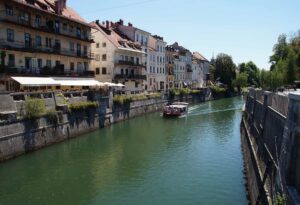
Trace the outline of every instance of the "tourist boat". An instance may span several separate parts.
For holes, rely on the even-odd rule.
[[[163,112],[163,116],[166,117],[178,117],[186,115],[188,112],[188,103],[181,102],[178,102],[174,103],[170,105],[165,106]]]

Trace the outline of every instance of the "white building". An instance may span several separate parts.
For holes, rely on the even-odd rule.
[[[150,36],[149,41],[148,58],[147,63],[148,61],[147,78],[147,90],[150,91],[165,91],[166,89],[166,72],[165,63],[166,51],[165,53],[166,42],[164,42],[163,38],[158,36]]]
[[[210,80],[209,78],[210,74],[209,72],[210,66],[210,62],[202,55],[198,52],[194,52],[193,55],[193,57],[198,63],[202,73],[202,76],[200,76],[199,84],[201,87],[204,87],[206,86],[208,81]],[[202,86],[201,85],[201,80],[202,82]]]

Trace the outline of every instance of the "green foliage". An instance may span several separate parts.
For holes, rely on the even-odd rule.
[[[80,102],[69,104],[69,110],[72,112],[77,111],[81,111],[85,110],[89,108],[97,108],[99,106],[98,102],[93,102],[89,101],[87,102]]]
[[[179,95],[182,96],[187,96],[190,92],[191,91],[187,88],[183,88],[179,89]]]
[[[215,61],[215,69],[213,75],[214,73],[214,78],[217,79],[219,78],[222,83],[227,85],[230,87],[232,86],[232,82],[235,78],[236,74],[236,66],[233,61],[231,56],[222,53],[218,55]]]
[[[277,69],[272,71],[267,71],[263,70],[261,73],[261,85],[263,89],[266,89],[274,91],[280,87],[284,85],[284,74]]]
[[[297,34],[291,37],[290,41],[287,41],[287,36],[283,34],[279,36],[278,41],[275,45],[273,49],[274,54],[270,57],[270,61],[272,64],[271,69],[272,73],[273,71],[281,73],[281,74],[283,78],[283,84],[288,85],[289,85],[293,84],[296,79],[298,79],[298,75],[300,66],[300,32],[297,33]]]
[[[277,205],[284,205],[288,202],[287,201],[286,195],[282,194],[277,194],[275,200],[274,204]]]
[[[248,75],[244,72],[239,74],[238,74],[236,78],[233,82],[233,85],[240,88],[243,87],[247,87],[248,77]]]
[[[215,85],[211,85],[213,86],[210,86],[210,88],[213,94],[218,95],[225,94],[226,93],[226,89]]]
[[[260,72],[258,67],[251,61],[244,63],[239,64],[238,69],[240,73],[240,74],[245,73],[247,76],[247,84],[249,85],[260,86],[259,76],[259,72]]]
[[[56,110],[52,109],[51,110],[47,110],[47,111],[45,115],[45,116],[47,120],[50,124],[58,124],[59,118],[57,113]]]
[[[113,103],[121,105],[132,102],[133,101],[138,101],[150,99],[160,98],[161,96],[161,94],[159,93],[152,93],[150,94],[146,94],[148,95],[143,94],[129,95],[115,95],[113,99]]]
[[[29,119],[33,119],[41,116],[45,114],[46,110],[45,104],[43,100],[42,99],[32,98],[28,98],[30,99],[26,99],[25,104],[25,118]]]
[[[131,96],[125,95],[115,95],[113,98],[113,102],[116,104],[122,105],[126,103],[130,103],[132,100]]]
[[[190,90],[190,94],[201,94],[201,90]]]

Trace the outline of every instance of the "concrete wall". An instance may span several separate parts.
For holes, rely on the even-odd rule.
[[[287,96],[266,92],[251,90],[250,91],[246,101],[245,111],[241,125],[241,135],[247,181],[247,186],[249,193],[249,199],[251,204],[274,204],[277,199],[283,196],[286,200],[286,204],[300,204],[299,195],[300,191],[299,187],[300,171],[300,159],[299,155],[300,145],[300,134],[298,124],[298,117],[300,113],[300,96],[291,94]]]

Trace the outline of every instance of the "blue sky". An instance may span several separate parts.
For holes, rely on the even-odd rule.
[[[103,21],[107,20],[114,21],[122,19],[126,22],[131,22],[134,26],[158,35],[163,36],[166,42],[170,44],[176,41],[192,51],[198,51],[203,54],[206,58],[211,59],[212,55],[216,55],[221,52],[226,53],[232,56],[235,63],[239,63],[252,60],[261,68],[269,69],[268,59],[272,52],[273,45],[275,44],[279,35],[283,33],[291,35],[300,29],[300,0],[294,0],[195,0],[109,0],[105,1],[101,0],[68,0],[68,4],[76,10],[88,21],[92,21],[96,19]]]

